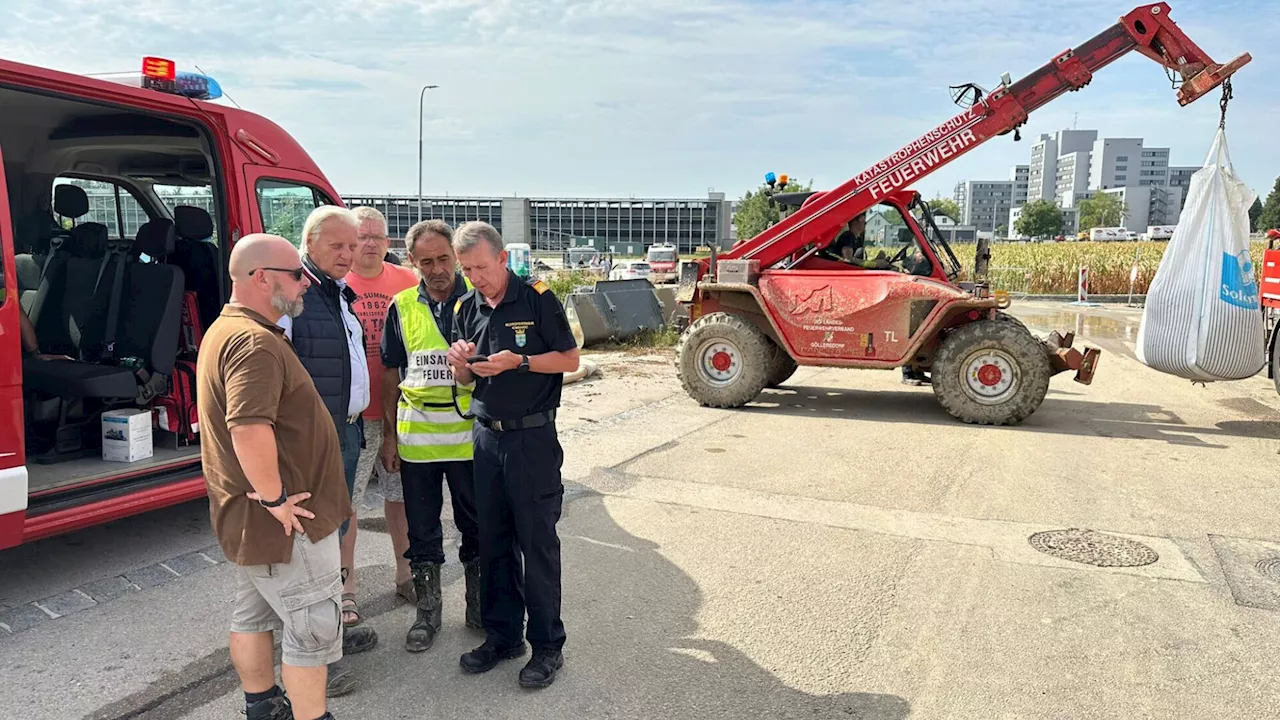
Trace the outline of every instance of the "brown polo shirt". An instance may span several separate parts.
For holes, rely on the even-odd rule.
[[[212,527],[227,558],[240,566],[290,562],[293,538],[285,535],[283,525],[255,500],[246,497],[253,490],[234,451],[230,429],[240,425],[267,424],[274,428],[281,481],[290,495],[309,491],[313,496],[299,504],[316,515],[313,519],[299,518],[307,537],[315,543],[337,530],[352,511],[345,483],[338,436],[334,424],[308,374],[282,329],[252,309],[230,302],[203,337],[197,363],[197,392],[204,476],[209,496]]]

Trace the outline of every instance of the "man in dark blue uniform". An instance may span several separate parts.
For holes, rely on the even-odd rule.
[[[578,369],[578,349],[561,303],[542,280],[528,285],[506,267],[507,253],[496,229],[484,222],[469,222],[456,229],[453,243],[460,265],[474,287],[455,304],[453,344],[446,357],[460,384],[475,382],[471,408],[477,419],[474,434],[474,474],[482,570],[482,621],[487,634],[484,644],[460,658],[462,669],[476,674],[491,670],[499,661],[523,656],[525,634],[534,652],[518,678],[523,687],[540,688],[550,685],[563,663],[562,650],[566,637],[561,615],[561,548],[555,527],[561,515],[563,454],[554,422],[560,401],[563,374]],[[522,633],[526,609],[528,613],[527,633]]]

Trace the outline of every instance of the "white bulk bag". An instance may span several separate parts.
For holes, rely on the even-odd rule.
[[[1249,252],[1249,208],[1256,196],[1236,175],[1231,164],[1224,131],[1219,129],[1205,164],[1191,178],[1185,206],[1149,290],[1137,338],[1136,357],[1142,363],[1161,372],[1197,381],[1237,380],[1253,376],[1265,365],[1264,329],[1259,290]]]

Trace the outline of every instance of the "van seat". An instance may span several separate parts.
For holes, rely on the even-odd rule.
[[[65,263],[65,272],[47,276],[40,290],[52,298],[56,313],[43,313],[37,333],[46,352],[82,358],[80,362],[25,360],[24,365],[24,388],[63,398],[134,399],[139,382],[131,368],[93,362],[101,358],[109,362],[135,358],[147,372],[170,376],[176,359],[180,327],[183,279],[181,270],[169,265],[133,263],[115,252],[103,269],[100,260],[75,257]],[[172,225],[147,223],[140,231],[132,249],[160,259],[173,250]],[[108,350],[107,332],[117,263],[126,262],[118,304],[116,332]],[[59,342],[46,342],[56,336]]]

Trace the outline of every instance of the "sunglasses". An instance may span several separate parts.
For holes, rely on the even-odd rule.
[[[292,276],[295,281],[300,281],[305,271],[303,267],[291,268],[281,268],[265,267],[258,270],[271,271],[284,273]]]

